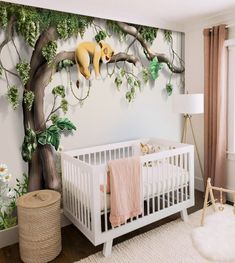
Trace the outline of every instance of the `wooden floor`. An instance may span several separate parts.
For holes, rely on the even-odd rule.
[[[71,263],[79,260],[97,252],[102,250],[102,245],[94,247],[82,233],[73,225],[69,225],[69,226],[62,228],[62,243],[63,249],[60,255],[56,259],[51,262],[55,263]],[[180,213],[173,215],[156,222],[115,239],[114,241],[114,245],[120,242],[122,242],[142,233],[153,229],[178,218]],[[0,263],[17,263],[21,262],[19,254],[19,248],[18,243],[14,245],[10,246],[0,249]],[[192,213],[202,208],[203,204],[203,193],[196,190],[195,195],[195,206],[189,209],[188,212]]]

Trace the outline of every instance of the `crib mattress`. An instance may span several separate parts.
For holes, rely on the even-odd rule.
[[[154,196],[156,196],[179,189],[186,186],[189,180],[189,172],[186,170],[174,165],[168,163],[168,164],[161,163],[154,167],[149,168],[145,167],[142,168],[143,184],[143,195],[145,200]],[[101,211],[105,210],[105,195],[101,190],[100,197]],[[110,209],[110,194],[107,194],[106,197],[107,209]]]
[[[171,164],[161,163],[156,166],[148,168],[144,167],[142,168],[143,184],[143,195],[145,200],[159,195],[179,189],[188,185],[189,177],[189,172],[186,170]],[[104,212],[105,206],[105,199],[106,201],[106,209],[110,210],[110,194],[105,194],[100,190],[100,210]],[[76,185],[70,185],[70,194],[76,192],[80,190],[80,194],[76,196],[82,196],[83,199],[87,200],[88,203],[92,203],[91,202],[89,195],[80,189],[75,189]],[[79,200],[77,200],[76,204],[79,204]]]

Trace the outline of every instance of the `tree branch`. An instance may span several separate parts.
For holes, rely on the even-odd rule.
[[[123,22],[117,22],[118,26],[126,33],[133,36],[134,38],[135,36],[138,42],[139,42],[146,52],[146,55],[148,60],[152,60],[154,57],[158,57],[157,58],[160,63],[166,63],[169,69],[174,73],[180,73],[184,72],[185,69],[183,65],[180,66],[182,67],[178,67],[172,64],[165,54],[155,53],[148,47],[143,38],[136,28],[133,26],[131,26]]]
[[[8,73],[20,79],[19,75],[18,74],[13,72],[9,70],[4,67],[1,59],[1,53],[4,46],[8,44],[12,39],[14,30],[14,23],[16,20],[16,18],[13,14],[10,18],[5,32],[6,32],[5,38],[3,42],[0,45],[0,64],[3,69]]]
[[[49,28],[43,31],[39,37],[35,45],[34,51],[33,51],[30,63],[30,77],[27,84],[26,85],[26,89],[29,90],[33,81],[35,74],[41,65],[46,63],[46,61],[42,54],[42,49],[49,41],[53,41],[58,39],[58,35],[57,30],[55,27],[49,27]]]

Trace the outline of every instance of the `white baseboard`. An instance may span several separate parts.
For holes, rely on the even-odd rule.
[[[195,189],[200,191],[203,192],[204,192],[204,186],[203,179],[200,177],[195,177]]]
[[[0,230],[0,248],[2,248],[13,244],[18,243],[19,240],[18,235],[18,226],[15,226],[8,229],[2,230]],[[61,227],[64,227],[71,224],[71,221],[63,214],[63,210],[61,210]]]

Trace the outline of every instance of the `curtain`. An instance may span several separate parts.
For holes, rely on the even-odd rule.
[[[226,163],[227,128],[227,85],[226,81],[227,77],[227,51],[224,45],[224,41],[227,39],[228,31],[224,25],[216,26],[211,29],[204,29],[204,97],[205,104],[204,127],[204,155],[205,181],[209,177],[211,177],[212,185],[220,187],[225,187]]]

